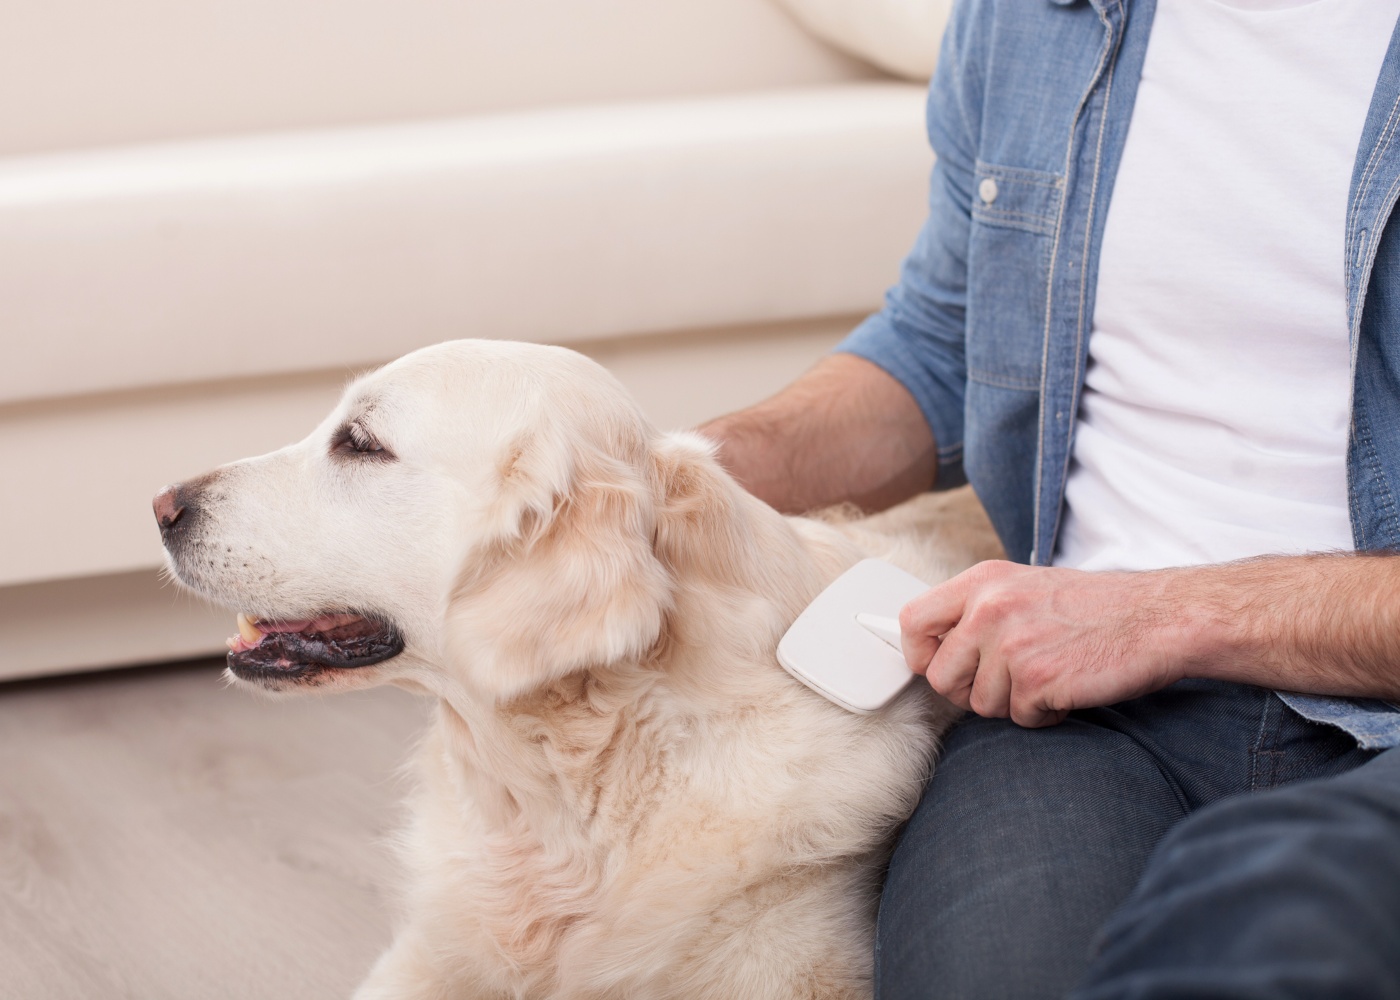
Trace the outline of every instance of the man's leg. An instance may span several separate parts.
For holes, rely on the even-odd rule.
[[[905,828],[891,862],[879,914],[876,963],[877,996],[883,1000],[1061,997],[1084,971],[1091,941],[1106,918],[1127,898],[1158,841],[1187,811],[1179,793],[1148,752],[1126,735],[1074,716],[1057,727],[1026,731],[1004,720],[970,718],[954,729],[921,804]]]
[[[1098,955],[1072,1000],[1107,1000],[1111,998],[1346,998],[1352,1000],[1400,997],[1400,750],[1390,750],[1345,775],[1222,800],[1187,819],[1163,841],[1132,898],[1105,926]]]

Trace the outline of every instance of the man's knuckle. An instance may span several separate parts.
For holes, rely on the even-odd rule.
[[[1003,586],[998,586],[989,589],[985,594],[982,601],[986,613],[995,617],[1003,617],[1013,609],[1017,603],[1016,595],[1010,588]]]
[[[935,665],[928,674],[930,685],[940,694],[952,700],[959,700],[959,695],[963,696],[960,704],[966,705],[966,686],[959,679],[954,671],[944,666]]]
[[[975,584],[981,585],[995,578],[996,574],[995,561],[984,561],[974,565],[965,571],[966,578]]]
[[[1050,660],[1044,657],[1038,657],[1030,656],[1019,662],[1017,671],[1022,685],[1032,690],[1041,690],[1047,686],[1055,673],[1054,667]]]
[[[999,648],[1001,653],[1013,664],[1019,667],[1027,666],[1037,661],[1035,652],[1039,644],[1038,638],[1029,631],[1024,629],[1012,630],[1000,639]]]
[[[992,695],[974,686],[969,697],[969,704],[972,711],[981,716],[990,718],[1005,717],[1006,712]]]
[[[967,625],[969,631],[976,634],[983,634],[1005,617],[1005,609],[1000,603],[999,599],[989,592],[983,595],[966,609],[959,625]]]
[[[1029,728],[1035,728],[1041,726],[1044,721],[1044,715],[1038,705],[1028,698],[1013,699],[1010,706],[1010,718],[1016,725]]]

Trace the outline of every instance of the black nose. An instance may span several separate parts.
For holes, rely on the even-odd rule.
[[[176,524],[185,512],[186,508],[181,497],[179,483],[165,487],[156,494],[153,501],[154,513],[162,532],[168,531]]]

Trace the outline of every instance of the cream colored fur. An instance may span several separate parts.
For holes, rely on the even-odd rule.
[[[182,580],[218,601],[263,617],[291,619],[337,609],[371,610],[397,623],[407,649],[386,663],[316,677],[323,689],[394,683],[436,698],[436,714],[416,760],[417,785],[400,851],[407,874],[401,929],[357,994],[357,998],[832,1000],[870,996],[874,887],[894,830],[913,808],[949,711],[917,683],[879,715],[860,717],[834,707],[789,677],[773,658],[778,638],[808,601],[860,557],[881,555],[934,583],[999,549],[971,494],[944,494],[869,520],[784,518],[737,487],[696,435],[655,433],[620,386],[598,366],[565,349],[465,340],[422,350],[352,384],[337,410],[303,443],[226,467],[201,480],[197,543],[172,562]],[[396,456],[388,462],[329,455],[330,435],[345,422],[358,422]]]

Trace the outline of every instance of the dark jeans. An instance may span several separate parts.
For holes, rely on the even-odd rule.
[[[1400,751],[1364,752],[1342,731],[1305,720],[1264,689],[1189,680],[1120,706],[1074,713],[1058,727],[1027,731],[1002,720],[968,718],[950,734],[939,766],[894,852],[880,906],[876,957],[879,1000],[1001,998],[1328,998],[1400,997]]]

